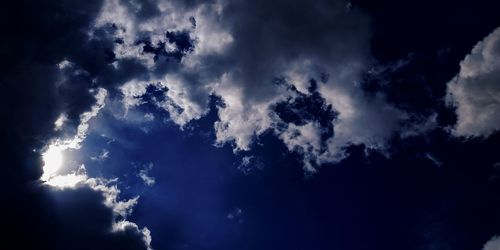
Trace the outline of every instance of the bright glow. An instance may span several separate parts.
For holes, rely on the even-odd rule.
[[[41,178],[42,181],[46,181],[48,180],[55,175],[55,174],[60,168],[63,162],[63,158],[62,151],[65,149],[61,146],[55,145],[50,145],[48,149],[42,155],[44,163],[43,170],[43,174]]]
[[[60,175],[52,177],[45,183],[48,184],[48,185],[62,189],[75,187],[77,184],[85,182],[87,180],[87,176],[82,174],[78,174],[72,173],[73,174],[64,175]]]
[[[90,93],[94,93],[97,101],[95,105],[91,109],[91,110],[80,115],[80,123],[77,128],[77,134],[72,138],[61,138],[54,141],[49,145],[47,150],[42,153],[44,163],[43,170],[43,174],[40,179],[43,182],[48,185],[63,188],[76,186],[79,183],[87,179],[84,166],[83,166],[75,173],[65,175],[61,175],[58,172],[62,165],[64,160],[62,152],[68,149],[79,149],[88,132],[89,126],[88,122],[97,115],[100,110],[104,107],[107,94],[106,90],[100,87],[95,94],[95,90]],[[67,116],[63,112],[54,123],[54,129],[57,130],[61,129],[64,124],[67,120]],[[104,158],[108,156],[106,153],[102,157]]]

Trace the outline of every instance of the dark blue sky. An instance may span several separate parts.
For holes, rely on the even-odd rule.
[[[493,180],[496,171],[490,168],[498,159],[494,150],[500,146],[497,139],[462,141],[450,138],[443,132],[434,132],[426,137],[393,142],[395,148],[390,158],[373,151],[367,156],[362,146],[350,147],[350,156],[339,164],[322,167],[319,172],[311,176],[305,175],[299,155],[290,153],[272,134],[263,135],[258,146],[249,152],[234,154],[230,146],[220,148],[213,145],[214,136],[211,129],[217,113],[212,112],[201,120],[191,123],[187,131],[181,131],[174,123],[149,123],[147,133],[135,124],[125,125],[107,112],[103,112],[98,124],[107,124],[105,129],[96,124],[97,129],[87,137],[83,147],[75,155],[87,155],[82,160],[91,176],[119,177],[123,198],[141,195],[130,219],[142,226],[146,226],[152,231],[153,247],[160,249],[395,249],[427,249],[451,247],[455,249],[471,249],[484,244],[492,233],[498,233],[497,223],[500,218],[496,210],[500,201],[495,195],[498,185]],[[148,174],[156,179],[154,186],[148,186],[137,177],[141,169],[146,169],[150,162],[154,165]],[[248,173],[239,168],[242,157],[253,156]],[[102,150],[109,151],[109,158],[99,161],[91,160],[89,156],[101,154]],[[425,155],[430,152],[441,162],[439,166]],[[102,135],[110,131],[116,140],[112,142]],[[147,106],[141,106],[144,110],[154,112]],[[158,118],[166,114],[157,112]]]

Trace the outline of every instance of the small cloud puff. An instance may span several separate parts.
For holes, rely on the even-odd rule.
[[[152,169],[153,167],[153,163],[148,163],[150,164],[143,166],[145,167],[141,169],[137,175],[144,183],[145,185],[149,186],[153,186],[155,183],[155,178],[150,176],[149,173]]]

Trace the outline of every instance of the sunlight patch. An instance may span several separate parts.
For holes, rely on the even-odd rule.
[[[47,181],[56,174],[56,173],[61,167],[64,159],[63,158],[62,152],[65,148],[62,146],[54,145],[50,145],[48,149],[42,155],[44,163],[43,170],[43,174],[41,178],[42,181]]]
[[[107,95],[107,91],[100,87],[95,94],[96,104],[92,107],[90,111],[83,113],[80,117],[80,123],[77,128],[77,132],[74,137],[69,139],[65,138],[55,140],[48,144],[46,150],[42,154],[44,164],[43,169],[43,173],[40,180],[47,184],[52,186],[65,187],[73,186],[82,180],[82,176],[73,174],[62,176],[57,174],[64,162],[63,151],[70,149],[79,149],[82,142],[86,138],[89,127],[89,122],[93,117],[97,116],[98,112],[105,106],[105,99]],[[64,123],[65,115],[61,115],[57,120],[55,124],[56,128],[62,127]]]
[[[82,174],[72,173],[73,174],[55,176],[47,180],[46,184],[50,185],[50,186],[62,189],[75,187],[79,184],[84,182],[87,180],[87,176]]]

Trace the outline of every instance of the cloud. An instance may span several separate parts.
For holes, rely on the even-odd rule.
[[[131,245],[125,246],[131,249],[152,249],[150,245],[151,241],[150,231],[145,227],[141,229],[134,223],[127,220],[127,218],[132,212],[133,208],[138,202],[139,196],[133,197],[127,200],[119,199],[120,190],[116,184],[119,179],[92,178],[88,176],[84,165],[81,165],[79,169],[68,174],[59,174],[59,168],[63,167],[62,154],[66,149],[79,149],[81,145],[86,138],[89,128],[89,123],[91,119],[98,115],[99,111],[104,107],[107,92],[100,88],[96,95],[96,102],[88,112],[84,112],[80,117],[80,124],[77,126],[76,133],[72,138],[57,138],[50,143],[46,152],[43,153],[44,159],[43,174],[40,178],[44,185],[49,187],[49,195],[54,196],[57,200],[59,196],[66,196],[69,200],[63,201],[65,206],[69,203],[74,202],[70,199],[79,199],[79,194],[74,196],[67,196],[68,190],[77,190],[74,192],[94,192],[102,196],[99,206],[103,206],[111,212],[107,212],[108,219],[107,224],[98,224],[88,225],[93,230],[97,230],[97,232],[87,232],[87,228],[79,229],[86,224],[77,220],[74,225],[74,231],[81,235],[72,235],[72,229],[61,236],[65,240],[76,238],[75,240],[93,241],[84,246],[82,249],[92,248],[93,249],[108,249],[107,244],[118,245],[123,244],[128,241],[137,241]],[[109,152],[104,150],[96,159],[102,160],[108,157]],[[96,206],[97,201],[89,200],[85,206]],[[122,238],[120,242],[108,243],[113,237]],[[75,219],[74,218],[62,218],[63,223],[68,223]],[[59,247],[67,248],[70,243],[66,242]],[[97,214],[92,214],[89,216],[104,216]],[[57,246],[51,246],[58,250]],[[62,216],[59,213],[55,216]],[[99,210],[105,210],[103,207]]]
[[[138,177],[143,181],[145,185],[149,186],[153,186],[155,183],[155,178],[150,176],[149,173],[149,171],[151,171],[153,167],[153,163],[149,163],[149,164],[144,166],[144,168],[140,169],[139,174],[138,172]]]
[[[55,225],[47,225],[45,230],[49,230],[52,236],[51,237],[50,249],[111,249],[115,248],[126,249],[150,249],[150,234],[147,228],[141,229],[134,223],[118,218],[122,215],[116,210],[126,207],[119,202],[113,203],[111,207],[108,201],[110,200],[114,201],[116,193],[112,186],[100,186],[104,185],[101,181],[88,179],[86,184],[82,184],[78,188],[74,188],[59,190],[49,190],[49,195],[55,199],[55,208],[51,218],[56,221]],[[22,246],[23,242],[18,245]]]
[[[16,191],[20,198],[8,197],[4,200],[6,202],[2,209],[2,215],[7,216],[4,221],[12,234],[8,233],[8,237],[2,242],[2,246],[14,249],[51,249],[55,250],[72,249],[112,249],[116,248],[123,249],[150,249],[151,237],[148,228],[140,229],[136,224],[126,220],[133,206],[137,202],[136,198],[124,201],[118,199],[119,192],[115,185],[107,180],[90,178],[83,173],[79,172],[51,179],[49,183],[41,186],[37,185],[31,187],[31,191]]]
[[[242,209],[240,208],[235,208],[235,209],[228,213],[226,217],[231,220],[238,219],[241,224],[242,221],[241,217],[242,217],[244,213]]]
[[[314,159],[309,159],[321,154],[321,138],[318,132],[321,131],[317,124],[310,122],[306,124],[299,126],[292,124],[290,124],[286,130],[282,133],[281,133],[280,137],[290,151],[299,151],[305,157],[304,161],[305,167],[308,171],[314,171],[314,167],[309,163]]]
[[[235,151],[248,151],[265,132],[273,133],[290,150],[303,156],[305,170],[314,172],[321,164],[338,162],[347,157],[346,148],[354,144],[383,151],[388,138],[399,129],[399,122],[407,118],[405,113],[388,104],[383,95],[368,96],[360,86],[361,76],[369,59],[369,20],[352,4],[341,0],[308,2],[304,1],[224,1],[146,1],[94,0],[69,3],[57,0],[42,2],[19,0],[0,10],[0,26],[2,33],[0,72],[0,115],[4,132],[1,136],[3,161],[0,169],[3,227],[9,229],[5,244],[14,249],[30,249],[32,244],[38,249],[150,249],[151,237],[149,230],[127,220],[139,198],[120,199],[116,181],[88,176],[83,169],[63,175],[57,173],[63,150],[78,149],[88,133],[90,120],[103,108],[106,100],[120,99],[126,112],[147,102],[168,113],[172,122],[182,128],[208,114],[210,97],[216,96],[222,102],[216,107],[217,119],[214,125],[216,146],[231,145]],[[461,71],[454,82],[449,83],[449,98],[458,111],[457,134],[486,135],[497,129],[498,91],[493,83],[498,77],[498,29],[477,46],[461,65]],[[257,158],[242,158],[241,170],[247,173],[250,166],[260,167]],[[148,186],[154,182],[147,169],[138,174]],[[44,168],[42,162],[44,156],[54,161],[56,168]],[[138,119],[151,120],[153,116],[140,115]]]
[[[96,116],[105,105],[105,100],[108,92],[104,89],[100,88],[95,93],[96,103],[91,107],[90,111],[85,112],[80,115],[80,124],[76,128],[76,134],[70,138],[57,138],[48,144],[47,149],[42,154],[44,158],[43,174],[41,177],[41,181],[47,181],[51,178],[56,175],[62,163],[62,152],[68,149],[79,149],[82,143],[86,137],[89,129],[89,121]]]
[[[116,215],[115,209],[127,207],[130,203],[121,203],[117,199],[115,208],[108,207],[105,203],[104,190],[96,190],[87,185],[76,188],[57,189],[40,183],[43,172],[42,154],[58,137],[62,147],[52,151],[50,157],[58,164],[61,151],[65,148],[78,148],[88,131],[88,121],[95,116],[103,104],[109,90],[129,79],[133,74],[135,79],[143,68],[141,64],[125,60],[113,64],[112,40],[106,39],[106,31],[102,30],[89,37],[89,31],[102,5],[102,1],[96,0],[71,3],[55,0],[42,3],[22,0],[9,3],[0,10],[0,26],[4,38],[0,46],[0,53],[3,59],[0,63],[0,104],[0,114],[3,131],[9,131],[1,134],[2,154],[0,192],[3,198],[1,210],[3,221],[2,227],[8,232],[2,236],[2,247],[13,249],[147,249],[146,231],[127,226],[118,231],[113,231],[113,221]],[[52,175],[43,177],[48,181],[57,182],[62,186],[71,187],[86,180],[80,174],[74,173],[63,179],[51,179]]]
[[[264,164],[260,158],[253,156],[246,156],[242,157],[241,161],[237,167],[237,169],[241,171],[244,175],[248,175],[258,170],[262,170],[264,168]]]
[[[108,150],[104,149],[103,149],[100,154],[99,154],[95,156],[91,156],[90,159],[93,161],[103,161],[109,158],[109,156],[110,152]]]
[[[486,243],[485,244],[482,250],[499,250],[500,248],[500,237],[496,236],[494,236]]]
[[[139,196],[134,197],[127,200],[123,200],[119,199],[120,191],[116,185],[117,179],[94,178],[88,177],[84,164],[77,171],[69,174],[55,176],[43,183],[51,188],[49,190],[51,195],[58,199],[58,196],[66,196],[68,192],[73,192],[67,190],[74,190],[78,193],[81,190],[88,190],[88,192],[94,192],[102,196],[99,204],[92,204],[95,206],[104,206],[112,212],[108,215],[108,224],[100,225],[110,234],[132,234],[142,240],[142,246],[133,247],[132,249],[140,248],[138,249],[151,249],[151,237],[150,232],[145,226],[142,230],[134,223],[126,219],[132,212],[133,208],[138,202]],[[95,243],[100,250],[103,246],[99,246],[100,242],[93,242]],[[90,204],[97,202],[95,201],[89,201]],[[75,224],[76,227],[82,227],[78,224]],[[76,197],[69,197],[75,200]],[[64,223],[68,223],[66,220]]]
[[[360,86],[361,75],[365,70],[365,64],[370,59],[368,42],[370,37],[368,19],[353,6],[347,7],[344,1],[318,1],[314,3],[279,1],[236,1],[186,2],[170,1],[146,2],[135,9],[119,1],[107,0],[93,27],[97,31],[113,25],[115,31],[109,34],[120,43],[115,43],[113,49],[117,61],[133,60],[142,64],[146,70],[139,77],[130,79],[121,89],[125,109],[151,102],[168,113],[171,120],[182,128],[192,121],[207,115],[210,96],[217,96],[223,103],[217,107],[218,119],[214,125],[216,138],[215,144],[219,146],[229,144],[237,151],[250,151],[253,145],[265,131],[272,131],[293,151],[299,151],[304,155],[306,168],[310,170],[324,163],[338,162],[346,157],[345,149],[351,145],[363,144],[370,148],[383,150],[387,139],[397,130],[397,124],[406,115],[385,102],[384,96],[368,97]],[[273,109],[277,105],[305,96],[314,95],[323,101],[317,105],[329,106],[337,115],[327,123],[319,124],[307,116],[309,133],[305,136],[305,124],[285,124]],[[146,101],[144,97],[151,86],[162,89],[163,93],[160,99]],[[155,9],[154,14],[143,16],[137,8]],[[292,128],[301,135],[293,141],[290,135]],[[315,86],[311,87],[311,81],[315,82]],[[291,126],[284,129],[278,126]]]
[[[428,152],[423,155],[424,158],[429,160],[430,161],[435,165],[438,167],[440,167],[444,164],[437,158],[432,154]]]
[[[500,129],[500,29],[499,27],[480,42],[475,45],[470,54],[468,54],[460,64],[460,72],[447,84],[447,100],[450,106],[456,107],[457,122],[452,132],[457,136],[474,137],[486,137]]]

